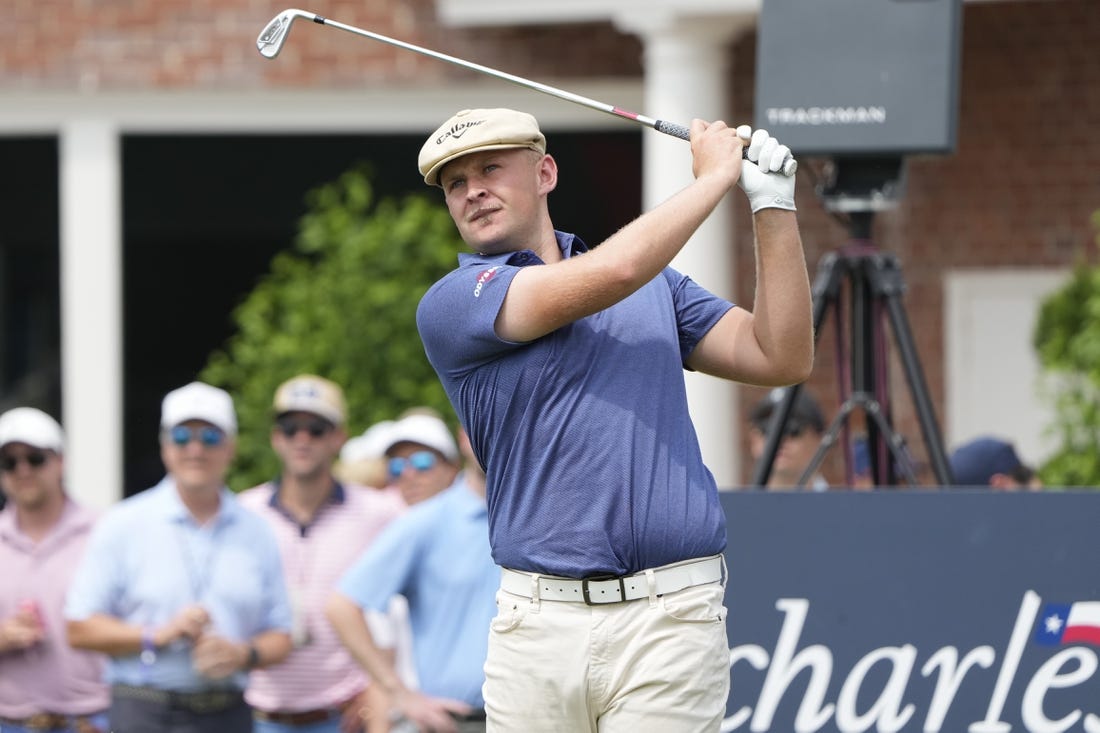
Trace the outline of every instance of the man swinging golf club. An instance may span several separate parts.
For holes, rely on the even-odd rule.
[[[756,385],[783,385],[803,381],[813,368],[811,291],[794,211],[794,178],[781,173],[790,152],[765,132],[694,120],[690,129],[694,182],[591,250],[575,235],[554,229],[547,199],[557,185],[558,167],[533,116],[506,108],[461,111],[432,133],[420,151],[419,168],[428,184],[441,187],[452,218],[472,253],[460,254],[458,267],[434,285],[419,304],[417,319],[424,346],[485,469],[493,558],[504,568],[496,618],[491,627],[484,693],[489,731],[718,731],[730,681],[723,606],[725,526],[714,479],[704,464],[688,410],[683,368]],[[726,302],[668,266],[735,183],[743,189],[753,212],[758,280],[751,310]]]

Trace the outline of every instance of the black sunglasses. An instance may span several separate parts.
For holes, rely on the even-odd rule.
[[[807,427],[802,424],[797,422],[790,422],[784,427],[783,436],[785,438],[789,437],[794,438],[800,437]],[[754,427],[762,434],[767,435],[769,424],[767,422],[760,424],[755,424]]]
[[[784,437],[799,437],[805,430],[805,426],[798,423],[789,423],[784,430]]]
[[[39,451],[34,451],[22,456],[3,455],[0,459],[0,470],[7,472],[12,472],[16,469],[20,462],[25,462],[32,468],[38,468],[45,464],[49,457],[47,453]]]
[[[333,429],[333,425],[321,419],[301,420],[290,418],[282,418],[276,421],[277,427],[286,438],[292,438],[300,431],[306,431],[311,438],[319,438],[323,436]]]

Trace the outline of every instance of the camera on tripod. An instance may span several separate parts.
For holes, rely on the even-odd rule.
[[[899,155],[870,155],[866,156],[838,156],[829,160],[824,169],[824,179],[820,182],[816,192],[827,211],[849,214],[865,212],[872,213],[893,209],[904,195],[905,187],[905,159]]]
[[[905,288],[898,259],[871,244],[872,215],[895,207],[905,192],[906,155],[921,153],[944,154],[954,151],[956,136],[961,0],[768,0],[762,4],[758,27],[755,124],[784,142],[799,157],[824,156],[829,158],[817,193],[827,211],[847,214],[850,244],[821,258],[813,287],[813,320],[817,335],[828,311],[836,310],[837,329],[848,328],[837,340],[838,360],[848,363],[839,387],[840,407],[803,475],[801,484],[818,469],[826,451],[840,440],[845,447],[847,478],[852,481],[853,448],[848,419],[856,409],[864,411],[873,483],[880,486],[895,485],[899,474],[913,485],[918,479],[904,441],[893,428],[886,362],[885,323],[890,325],[935,477],[942,486],[953,482],[942,438],[901,298]],[[765,447],[754,469],[753,485],[766,486],[799,385],[788,389],[769,422]],[[841,304],[848,305],[846,324],[841,323]]]

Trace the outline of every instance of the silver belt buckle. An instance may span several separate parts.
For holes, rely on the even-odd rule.
[[[608,576],[604,577],[596,576],[595,577],[587,578],[581,580],[582,588],[582,596],[586,605],[592,606],[625,601],[625,585],[622,577],[616,576]],[[589,582],[607,582],[610,581],[617,581],[619,586],[620,598],[615,600],[593,600],[590,594]]]

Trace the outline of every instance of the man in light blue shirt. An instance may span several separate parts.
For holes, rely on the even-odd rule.
[[[290,613],[276,541],[265,522],[239,505],[223,481],[235,448],[236,421],[231,398],[225,391],[197,382],[168,393],[162,407],[161,452],[168,474],[158,485],[113,507],[96,528],[68,595],[65,609],[71,645],[111,655],[107,675],[111,688],[111,729],[131,733],[196,733],[200,731],[249,732],[252,726],[251,712],[243,698],[248,670],[280,662],[290,651]]]
[[[496,613],[495,596],[501,573],[490,556],[484,474],[470,453],[465,433],[459,435],[468,466],[449,487],[412,507],[407,513],[392,522],[343,577],[327,607],[328,617],[344,643],[372,677],[372,682],[385,690],[394,709],[424,730],[445,732],[484,730],[482,687],[490,621]],[[448,459],[448,436],[430,427],[436,419],[416,414],[397,422],[390,442],[391,476],[411,478],[423,477]],[[415,665],[421,690],[409,690],[395,671],[393,664],[380,653],[363,618],[363,609],[382,612],[396,593],[408,599]],[[436,457],[429,466],[425,452]]]

